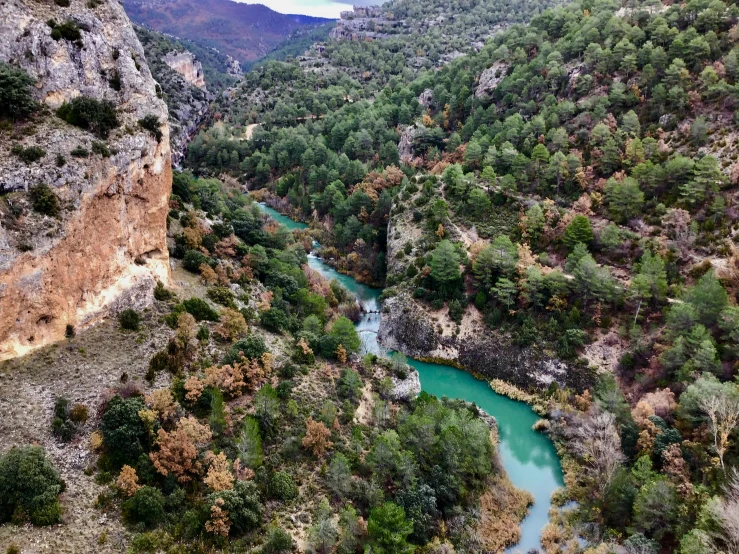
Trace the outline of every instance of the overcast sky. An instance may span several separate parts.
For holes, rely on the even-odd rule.
[[[260,3],[265,5],[272,9],[281,13],[300,14],[332,18],[338,18],[340,11],[351,10],[353,5],[360,5],[365,6],[382,4],[382,0],[246,0],[246,3]]]

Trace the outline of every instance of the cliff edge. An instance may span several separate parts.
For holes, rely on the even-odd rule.
[[[0,61],[25,71],[34,83],[32,89],[41,109],[28,121],[4,126],[0,132],[0,360],[14,357],[64,337],[69,325],[82,329],[126,307],[140,307],[150,302],[156,280],[169,281],[166,222],[171,181],[171,162],[166,104],[157,96],[157,87],[146,64],[143,50],[120,3],[110,0],[83,2],[78,0],[43,3],[10,0],[0,5]],[[103,136],[62,120],[55,110],[78,97],[111,104],[118,124]],[[51,214],[34,209],[31,192],[39,187],[55,196],[59,209]],[[37,156],[18,155],[33,148]]]

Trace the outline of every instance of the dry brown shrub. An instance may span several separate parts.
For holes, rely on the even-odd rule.
[[[224,504],[224,500],[219,497],[211,507],[211,516],[205,525],[206,531],[213,534],[227,537],[229,533],[231,522],[228,517],[228,511],[221,508]]]
[[[248,327],[244,316],[237,310],[229,308],[223,308],[220,315],[221,322],[215,327],[214,331],[223,341],[232,341],[246,334]]]
[[[329,440],[331,435],[330,431],[322,422],[313,420],[311,416],[306,423],[306,434],[302,441],[302,445],[313,452],[316,457],[322,457],[328,449],[332,447],[333,443]]]
[[[215,492],[232,489],[234,484],[234,476],[231,472],[228,460],[223,452],[215,455],[210,451],[206,456],[206,460],[209,464],[208,472],[204,480],[205,484],[209,486]]]
[[[190,376],[185,382],[184,387],[186,391],[185,399],[189,402],[196,402],[200,397],[206,385],[196,376]]]
[[[133,496],[137,490],[142,487],[138,484],[138,477],[135,469],[127,465],[124,465],[116,481],[117,486],[124,496]]]
[[[675,400],[675,394],[668,388],[663,389],[658,389],[653,392],[644,395],[641,400],[651,407],[655,415],[664,418],[668,417],[677,407],[677,403]]]
[[[210,441],[212,435],[209,428],[201,424],[194,417],[182,418],[176,428],[169,433],[163,429],[158,429],[157,438],[158,451],[150,453],[150,458],[159,473],[166,476],[171,473],[177,477],[178,481],[182,483],[188,482],[201,473],[202,465],[198,459],[198,447]]]
[[[521,535],[520,522],[527,515],[529,505],[533,504],[533,496],[528,492],[516,488],[505,478],[501,476],[491,478],[485,491],[480,499],[480,516],[477,528],[477,533],[485,549],[492,552],[498,552],[511,545],[518,543]]]
[[[214,284],[218,281],[218,277],[214,270],[208,265],[203,263],[198,267],[200,274],[201,282],[206,285],[210,285]]]
[[[242,466],[239,458],[236,458],[233,463],[233,469],[236,479],[243,481],[252,480],[255,476],[255,472],[250,468],[246,466]]]
[[[213,366],[205,370],[205,384],[220,389],[224,394],[230,398],[235,398],[241,395],[246,385],[242,368],[249,363],[245,359],[242,363],[236,362],[232,365],[226,365],[219,367]]]
[[[183,234],[186,247],[190,250],[196,250],[201,246],[202,242],[202,235],[199,229],[194,228],[190,227],[186,227],[183,231]]]
[[[346,363],[347,359],[347,352],[343,345],[339,344],[337,348],[335,354],[336,352],[337,359],[341,364]]]
[[[146,401],[152,409],[159,414],[162,419],[167,419],[171,417],[176,413],[178,406],[177,402],[174,399],[170,390],[165,388],[154,390],[149,396],[146,397]]]

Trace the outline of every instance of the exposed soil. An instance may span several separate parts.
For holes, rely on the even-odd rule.
[[[43,446],[66,482],[67,489],[60,499],[64,511],[62,524],[44,528],[7,524],[0,527],[0,551],[4,552],[14,542],[23,554],[108,553],[125,552],[128,534],[124,529],[117,514],[106,515],[95,507],[96,497],[108,487],[96,485],[93,475],[86,475],[85,468],[94,467],[96,459],[89,446],[90,435],[98,423],[96,412],[101,393],[120,383],[122,374],[127,374],[130,381],[145,386],[144,376],[150,358],[165,345],[172,331],[159,321],[166,308],[162,305],[155,305],[144,312],[141,332],[121,332],[116,320],[108,320],[70,339],[38,350],[26,356],[0,364],[0,452],[4,452],[14,445],[36,444]],[[50,427],[54,403],[57,396],[64,396],[74,403],[82,403],[89,408],[90,417],[81,432],[69,443],[62,443],[52,436]],[[162,386],[168,377],[160,376],[153,387]]]

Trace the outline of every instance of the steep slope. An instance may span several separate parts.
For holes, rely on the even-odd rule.
[[[166,104],[156,95],[155,83],[145,62],[143,50],[123,9],[116,1],[67,6],[11,1],[0,6],[0,61],[25,71],[35,85],[30,88],[41,107],[31,120],[5,124],[0,139],[0,292],[0,359],[10,358],[62,337],[74,327],[90,326],[111,311],[148,303],[155,280],[168,281],[169,271],[166,241],[166,220],[171,182],[171,168]],[[114,112],[109,121],[111,129],[102,127],[100,118],[90,118],[97,135],[63,121],[51,112],[79,96],[86,105]],[[146,118],[148,131],[137,122]]]
[[[320,25],[331,20],[306,16],[280,14],[260,4],[253,5],[234,2],[227,0],[210,0],[204,3],[193,0],[169,0],[162,2],[153,2],[146,0],[125,0],[124,5],[132,20],[163,32],[196,41],[204,46],[210,46],[230,55],[241,62],[255,60],[266,54],[289,37],[292,32],[302,26]]]

